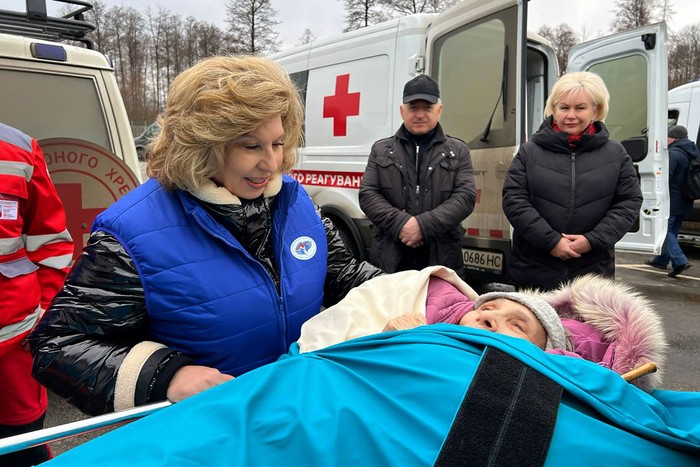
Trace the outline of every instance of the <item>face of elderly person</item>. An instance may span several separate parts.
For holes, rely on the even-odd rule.
[[[280,116],[265,121],[255,132],[244,136],[233,142],[227,151],[227,157],[224,167],[214,178],[215,182],[229,190],[233,194],[242,199],[251,200],[259,197],[273,176],[278,173],[283,160],[284,130]]]
[[[582,90],[563,95],[556,105],[554,115],[554,120],[562,131],[568,134],[577,135],[583,132],[597,117],[597,110],[592,98],[587,92]]]
[[[545,348],[547,337],[546,331],[534,313],[527,307],[515,301],[502,298],[498,298],[484,303],[478,308],[465,314],[460,321],[459,325],[481,329],[525,339],[543,349]]]

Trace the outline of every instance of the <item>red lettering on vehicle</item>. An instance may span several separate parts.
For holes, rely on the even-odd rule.
[[[292,172],[291,176],[304,185],[320,186],[342,188],[359,189],[363,173],[359,172],[341,172],[319,171],[296,170]]]

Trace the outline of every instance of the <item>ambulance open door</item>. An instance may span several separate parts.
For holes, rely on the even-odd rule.
[[[669,210],[667,139],[667,36],[665,23],[658,23],[576,45],[569,53],[567,72],[582,71],[594,72],[602,77],[610,93],[610,110],[605,122],[610,132],[611,139],[622,142],[633,160],[637,171],[644,199],[639,218],[633,227],[615,247],[621,250],[654,253],[660,252],[666,233]]]

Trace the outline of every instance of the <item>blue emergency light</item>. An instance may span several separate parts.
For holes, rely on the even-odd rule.
[[[60,45],[40,43],[35,42],[30,44],[31,53],[35,58],[59,61],[67,61],[67,53],[64,47]]]

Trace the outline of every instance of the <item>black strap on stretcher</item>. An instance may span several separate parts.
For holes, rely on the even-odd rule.
[[[436,467],[466,466],[542,466],[545,461],[555,426],[562,390],[560,385],[511,356],[495,348],[488,347],[456,416],[435,464]]]

